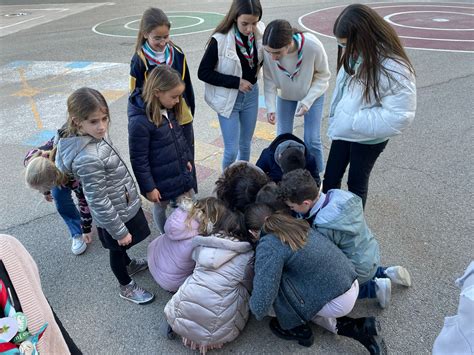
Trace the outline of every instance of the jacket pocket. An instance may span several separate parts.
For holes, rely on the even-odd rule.
[[[303,305],[305,304],[304,300],[299,293],[296,288],[288,278],[285,278],[285,282],[289,288],[292,292],[294,296],[299,302],[302,306]]]
[[[126,185],[124,185],[124,194],[127,207],[128,206],[130,205],[130,195],[129,190],[128,190]]]

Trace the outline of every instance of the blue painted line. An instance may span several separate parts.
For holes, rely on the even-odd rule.
[[[264,96],[263,95],[259,95],[259,108],[266,108]]]
[[[14,61],[8,64],[7,67],[15,68],[19,67],[23,67],[31,63],[32,62],[28,61],[18,60],[19,61]]]
[[[92,64],[92,62],[80,61],[76,62],[72,62],[64,66],[66,67],[76,69],[84,68]]]
[[[31,146],[36,147],[40,146],[52,138],[56,133],[56,131],[48,130],[43,130],[39,132],[30,137],[25,141],[24,140],[23,145]]]

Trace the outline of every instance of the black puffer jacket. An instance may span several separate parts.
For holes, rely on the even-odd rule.
[[[141,89],[136,89],[129,98],[128,107],[128,119],[129,145],[131,164],[142,195],[157,188],[161,195],[163,201],[175,198],[193,188],[194,184],[193,174],[187,170],[187,163],[193,160],[181,128],[172,112],[168,110],[168,118],[163,117],[162,124],[158,127],[148,119],[145,109],[146,106],[141,96]]]

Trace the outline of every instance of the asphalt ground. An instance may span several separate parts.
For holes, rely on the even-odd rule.
[[[126,102],[128,83],[128,67],[135,43],[134,30],[140,15],[149,6],[157,6],[174,15],[174,27],[190,26],[190,32],[204,15],[198,12],[225,13],[231,1],[118,1],[114,3],[50,1],[45,6],[39,1],[0,1],[0,166],[1,178],[0,233],[14,235],[25,245],[38,264],[45,294],[75,341],[85,354],[190,353],[178,340],[170,341],[160,336],[159,327],[163,318],[163,308],[171,295],[159,288],[147,271],[136,276],[136,281],[156,294],[155,303],[138,307],[119,298],[116,282],[108,264],[108,255],[96,237],[83,256],[71,255],[67,229],[51,204],[44,202],[39,194],[26,188],[23,179],[23,158],[26,151],[47,138],[66,118],[66,98],[73,90],[82,86],[92,86],[104,92],[110,104],[112,121],[111,137],[128,162]],[[473,258],[472,180],[473,176],[473,100],[472,3],[396,3],[382,3],[397,6],[391,20],[405,26],[444,29],[424,30],[423,37],[436,33],[438,50],[426,50],[434,40],[411,39],[409,46],[425,49],[406,49],[417,71],[418,105],[415,122],[402,136],[391,139],[372,172],[366,216],[381,245],[382,265],[403,265],[412,273],[413,287],[406,289],[394,286],[391,307],[380,310],[374,301],[362,301],[355,306],[352,316],[374,315],[379,318],[390,354],[429,353],[445,317],[456,313],[459,291],[453,283]],[[220,173],[222,146],[216,115],[203,101],[204,84],[197,79],[197,70],[210,31],[172,37],[186,52],[198,104],[194,123],[200,196],[211,195],[215,179]],[[365,349],[354,341],[333,335],[314,326],[315,344],[310,348],[303,348],[294,343],[281,340],[271,334],[266,320],[259,322],[252,317],[243,333],[234,341],[215,353],[365,353]],[[327,32],[336,8],[350,3],[340,1],[274,1],[262,1],[264,12],[263,21],[267,23],[276,18],[285,18],[296,26],[302,15],[301,24],[316,29],[328,53],[331,70],[335,73],[336,43]],[[264,122],[262,108],[252,152],[252,162],[274,136],[274,127]],[[158,234],[153,228],[153,236],[130,251],[131,256],[145,257],[147,244]],[[326,135],[329,94],[326,101],[322,134],[326,156],[330,145]],[[436,21],[418,12],[420,5],[436,5]],[[302,137],[302,121],[295,120],[295,132]],[[97,34],[102,31],[126,36],[120,37]],[[449,46],[440,51],[439,42],[449,42]],[[328,93],[332,92],[334,80],[333,76]],[[122,32],[125,24],[129,26],[129,32]],[[3,16],[26,12],[22,16]]]

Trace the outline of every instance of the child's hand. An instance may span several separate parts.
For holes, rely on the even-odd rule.
[[[84,241],[84,242],[88,244],[92,242],[92,234],[91,232],[89,233],[84,233],[83,232],[82,237]]]
[[[307,105],[301,104],[295,115],[295,116],[300,117],[298,116],[303,116],[308,112],[308,108],[305,106]]]
[[[192,172],[192,166],[191,162],[188,161],[187,164],[187,168],[189,172]]]
[[[124,246],[129,245],[132,241],[132,236],[129,232],[125,237],[117,241],[120,246]]]
[[[276,116],[275,112],[271,112],[273,113],[267,113],[267,120],[270,124],[274,125],[276,121]]]
[[[160,202],[161,198],[161,195],[158,189],[157,190],[156,188],[151,191],[146,193],[146,197],[149,201],[154,202]]]
[[[251,91],[253,86],[250,82],[244,79],[240,79],[239,88],[239,90],[246,93],[247,92]]]
[[[48,202],[52,202],[53,200],[52,194],[50,193],[44,195],[44,199]]]

